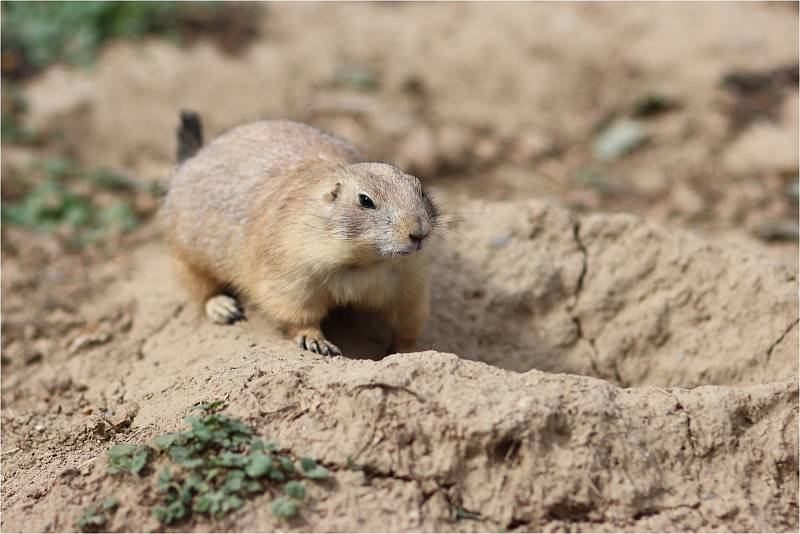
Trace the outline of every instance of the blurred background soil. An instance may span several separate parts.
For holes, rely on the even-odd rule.
[[[178,111],[185,107],[203,114],[209,137],[241,122],[262,118],[287,117],[312,122],[362,145],[371,156],[400,164],[449,195],[486,199],[551,198],[580,211],[631,212],[656,221],[683,227],[795,264],[797,249],[798,118],[796,5],[788,3],[728,5],[638,4],[498,5],[472,4],[431,5],[387,3],[372,5],[232,5],[211,13],[190,5],[153,14],[125,13],[115,15],[132,26],[81,38],[82,32],[69,32],[71,40],[51,52],[4,44],[4,204],[23,194],[12,176],[30,177],[26,162],[48,155],[65,156],[85,168],[107,168],[139,185],[165,179],[174,161],[174,130]],[[40,43],[56,31],[32,28],[25,38]],[[141,200],[136,213],[149,211]],[[113,39],[128,32],[136,38]]]
[[[131,278],[130,265],[119,257],[159,239],[152,221],[175,161],[175,129],[181,108],[202,114],[208,139],[242,122],[263,118],[293,118],[323,127],[361,146],[372,157],[401,165],[433,188],[453,222],[481,220],[482,210],[459,209],[473,201],[545,200],[577,213],[624,212],[766,259],[796,275],[798,252],[798,12],[796,3],[647,3],[429,4],[388,2],[370,4],[2,3],[2,329],[3,473],[35,466],[52,446],[36,414],[59,395],[63,429],[91,415],[99,401],[86,398],[87,384],[75,385],[47,369],[57,354],[65,360],[130,328],[131,310],[117,310],[95,323],[78,313],[81,306],[117,280]],[[33,454],[9,454],[9,439]],[[32,375],[43,387],[29,388]]]

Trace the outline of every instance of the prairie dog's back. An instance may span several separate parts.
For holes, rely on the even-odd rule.
[[[276,120],[256,122],[237,127],[225,133],[204,147],[193,157],[187,160],[174,172],[164,206],[165,221],[172,245],[179,253],[190,254],[193,261],[212,271],[228,270],[243,242],[250,209],[250,200],[258,193],[277,191],[287,185],[281,178],[291,169],[307,161],[316,160],[346,163],[362,161],[363,157],[355,147],[345,141],[313,127],[292,121]]]

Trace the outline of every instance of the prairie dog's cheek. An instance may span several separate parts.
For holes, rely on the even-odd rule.
[[[350,239],[354,239],[365,236],[364,235],[369,232],[370,226],[358,212],[353,211],[342,215],[342,224],[345,230],[345,236]]]

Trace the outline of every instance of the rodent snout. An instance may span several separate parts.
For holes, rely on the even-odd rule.
[[[408,234],[412,242],[417,243],[421,242],[429,233],[426,229],[420,228]]]
[[[408,215],[399,221],[393,233],[393,237],[391,247],[391,254],[402,255],[412,254],[422,250],[424,241],[431,233],[433,225],[426,217],[420,216]]]
[[[430,231],[430,225],[420,218],[416,221],[416,225],[410,229],[408,236],[412,244],[416,245],[418,251],[421,247],[422,241],[429,235]]]

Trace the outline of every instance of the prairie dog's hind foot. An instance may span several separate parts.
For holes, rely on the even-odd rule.
[[[342,355],[341,350],[335,345],[327,340],[319,329],[313,329],[309,328],[298,331],[294,338],[295,343],[301,348],[325,356],[331,356]]]
[[[232,297],[223,294],[219,294],[212,297],[207,300],[205,306],[206,315],[213,323],[222,325],[231,324],[245,319],[244,315],[236,300]]]

